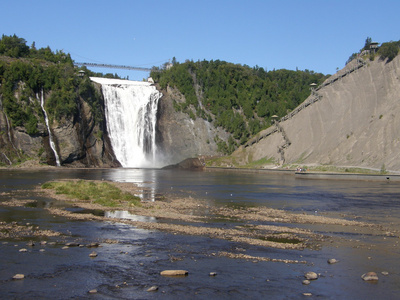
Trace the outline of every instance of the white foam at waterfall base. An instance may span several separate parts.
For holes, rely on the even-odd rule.
[[[105,113],[107,128],[113,149],[116,157],[123,167],[139,168],[146,167],[155,167],[157,164],[156,152],[156,129],[155,131],[158,101],[162,94],[153,86],[147,82],[91,77],[90,80],[102,84],[102,90],[105,102]]]

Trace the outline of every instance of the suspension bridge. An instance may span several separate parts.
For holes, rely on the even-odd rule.
[[[153,70],[151,68],[139,67],[122,65],[104,64],[95,63],[81,62],[74,62],[74,65],[79,66],[95,67],[102,68],[120,69],[131,70],[142,71],[149,72]]]

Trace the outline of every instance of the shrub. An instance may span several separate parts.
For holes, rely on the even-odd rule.
[[[383,43],[378,51],[378,53],[380,56],[382,60],[388,59],[388,62],[392,61],[398,54],[399,52],[399,42],[391,42],[387,43]]]

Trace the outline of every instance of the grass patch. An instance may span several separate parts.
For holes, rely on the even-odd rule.
[[[127,203],[133,206],[137,206],[140,205],[140,198],[129,193],[121,191],[120,189],[109,183],[105,182],[97,183],[90,181],[78,180],[80,181],[71,181],[49,182],[43,184],[41,189],[51,189],[55,190],[56,194],[61,194],[73,199],[77,199],[83,201],[88,201],[102,205],[102,206],[113,207],[117,206],[122,203]]]
[[[265,157],[258,160],[254,161],[253,161],[242,167],[249,168],[259,168],[265,165],[269,165],[277,163],[273,157],[269,158],[267,157]]]
[[[221,167],[232,166],[233,164],[233,158],[230,156],[221,156],[223,157],[218,157],[207,159],[206,164],[206,166],[212,166]]]
[[[309,171],[323,172],[338,173],[347,173],[366,174],[380,174],[380,171],[363,168],[351,167],[340,167],[328,165],[320,165],[322,166],[317,166],[307,167]]]

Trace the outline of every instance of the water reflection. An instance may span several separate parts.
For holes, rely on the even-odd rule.
[[[105,213],[105,217],[112,218],[122,219],[126,219],[134,221],[145,222],[156,222],[156,218],[154,217],[141,216],[132,214],[127,211],[106,211]]]
[[[149,201],[155,201],[156,196],[156,192],[158,188],[157,172],[160,170],[152,169],[118,169],[107,174],[108,180],[119,182],[129,182],[134,183],[143,189],[142,193],[137,194],[142,200]]]

